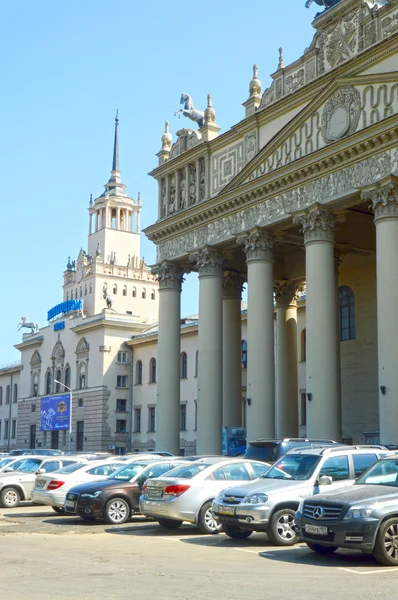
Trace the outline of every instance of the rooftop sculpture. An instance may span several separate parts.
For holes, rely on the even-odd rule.
[[[205,123],[205,116],[203,111],[197,110],[194,106],[191,98],[189,94],[182,93],[180,100],[180,104],[184,104],[184,108],[179,110],[175,111],[174,115],[180,118],[182,115],[187,117],[198,124],[199,128],[203,127]]]
[[[317,5],[322,6],[326,9],[330,8],[342,1],[340,0],[311,0],[307,0],[306,5],[305,3],[306,8],[309,8],[313,1],[317,4]]]

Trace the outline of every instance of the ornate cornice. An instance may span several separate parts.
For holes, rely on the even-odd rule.
[[[361,188],[361,198],[366,201],[370,201],[370,208],[373,209],[375,216],[375,222],[381,219],[398,217],[398,176],[391,175],[372,185]]]
[[[156,279],[159,283],[159,291],[166,290],[174,290],[181,291],[182,282],[185,280],[183,276],[184,272],[182,268],[176,263],[169,261],[165,260],[160,263],[152,268],[152,273],[156,275]]]
[[[195,263],[195,267],[198,271],[199,277],[204,276],[222,276],[223,270],[223,258],[220,252],[210,246],[204,246],[202,249],[189,255],[189,261]]]
[[[228,298],[241,299],[242,290],[245,280],[239,273],[233,271],[225,270],[223,276],[223,297]]]
[[[247,262],[256,261],[273,261],[273,254],[274,238],[269,232],[262,230],[256,227],[247,234],[237,237],[238,244],[242,245],[245,253]]]
[[[299,284],[296,282],[283,279],[284,280],[275,281],[274,286],[274,291],[276,306],[278,308],[282,307],[286,307],[290,305],[297,306],[297,297],[298,293],[304,291],[304,286]]]
[[[293,223],[297,225],[301,225],[301,231],[304,235],[304,243],[306,244],[312,242],[321,241],[334,242],[335,238],[335,234],[336,224],[345,220],[345,216],[341,214],[335,214],[331,211],[318,203],[315,203],[314,206],[308,209],[301,214],[293,216]]]

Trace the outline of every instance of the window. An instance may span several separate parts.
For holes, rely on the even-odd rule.
[[[70,367],[66,367],[65,372],[65,386],[66,386],[70,388],[71,374],[71,372]]]
[[[241,358],[242,366],[245,370],[247,367],[247,343],[244,339],[241,344]]]
[[[141,432],[141,408],[135,408],[134,411],[134,432],[139,433]]]
[[[180,430],[182,431],[186,431],[187,427],[186,426],[187,406],[186,404],[181,404],[180,407]]]
[[[117,399],[117,404],[116,411],[119,412],[126,412],[127,410],[127,400],[125,399]]]
[[[46,447],[47,443],[47,431],[43,431],[43,446]]]
[[[82,291],[82,286],[80,286],[80,298],[81,298],[83,294]]]
[[[10,387],[11,386],[7,385],[6,390],[6,405],[10,404]]]
[[[68,302],[69,298],[69,292],[66,292],[66,299]]]
[[[2,422],[0,419],[0,439],[1,437],[1,428]]]
[[[155,383],[156,381],[156,360],[155,358],[151,358],[150,363],[150,370],[149,368],[150,373],[150,377],[149,382],[151,383]]]
[[[182,379],[186,379],[187,377],[187,355],[184,351],[181,355],[180,360],[180,378]]]
[[[4,422],[4,439],[8,439],[9,429],[9,422],[10,421],[6,420]]]
[[[251,466],[254,472],[255,478],[259,478],[260,477],[267,471],[269,467],[265,464],[267,463],[251,463]]]
[[[155,407],[149,407],[148,412],[149,410],[148,417],[148,432],[155,432]]]
[[[197,349],[195,356],[195,376],[197,379],[198,375],[198,351]]]
[[[82,390],[86,388],[86,365],[83,361],[79,366],[79,378],[78,385],[80,390]]]
[[[125,420],[116,420],[116,433],[126,433],[127,431],[127,421]]]
[[[13,403],[17,403],[18,397],[18,385],[16,384],[14,384],[13,397]]]
[[[16,438],[16,419],[14,419],[13,418],[12,423],[11,438],[14,439]]]
[[[90,475],[110,476],[120,465],[118,466],[111,464],[106,464],[108,465],[103,465],[95,467],[94,467],[86,472]]]
[[[51,431],[51,448],[54,449],[58,449],[59,447],[59,431],[57,430],[53,430],[55,431]]]
[[[125,284],[123,287],[122,294],[123,296],[127,296],[127,287]]]
[[[90,292],[89,292],[91,295],[92,291],[92,283],[90,283],[90,287],[89,288]]]
[[[84,295],[87,296],[87,285],[86,283],[85,288]]]
[[[197,412],[197,400],[195,400],[194,403],[194,411],[195,409],[194,416],[194,429],[196,432],[197,428],[197,420],[198,416]]]
[[[75,292],[75,299],[79,298],[78,297],[78,290],[76,287]]]
[[[340,287],[338,292],[339,310],[340,341],[355,339],[356,335],[355,318],[355,299],[353,291],[347,286]]]
[[[117,383],[116,387],[121,388],[127,388],[127,382],[128,380],[126,375],[118,375],[117,378]]]
[[[73,294],[73,290],[71,290],[71,300],[75,299],[74,298]]]
[[[84,421],[77,421],[76,426],[76,451],[83,451],[84,431]]]
[[[306,329],[303,329],[301,333],[300,340],[300,361],[302,362],[306,362]]]
[[[36,404],[32,404],[31,407],[31,412],[36,412]]]
[[[39,394],[38,384],[36,379],[34,379],[33,384],[32,395],[33,397],[37,397]]]
[[[306,393],[301,393],[300,396],[301,403],[300,420],[300,424],[301,426],[305,426],[306,424]]]
[[[334,481],[349,479],[349,473],[348,458],[345,454],[344,456],[334,457],[328,458],[323,465],[319,473],[319,477],[323,476],[327,476],[332,477]]]
[[[49,370],[46,375],[46,395],[50,395],[51,393],[52,382],[51,379],[51,373]]]
[[[113,287],[113,294],[116,295],[117,295],[117,284],[114,284]]]
[[[139,359],[136,364],[136,383],[137,385],[141,385],[142,383],[142,363]]]
[[[152,290],[151,293],[151,299],[154,300],[155,300],[155,290]]]
[[[142,290],[142,298],[145,299],[146,297],[146,290],[144,287]]]
[[[84,404],[84,400],[83,398],[79,398],[78,401],[78,407],[81,408],[82,408]]]
[[[128,353],[124,351],[120,351],[117,355],[117,362],[126,364],[127,362],[128,364]]]
[[[56,393],[59,393],[61,390],[61,376],[62,378],[61,370],[57,370],[56,375],[56,381],[57,379],[56,386]]]
[[[378,457],[374,454],[361,454],[355,455],[355,454],[351,457],[353,458],[355,478],[359,477],[365,470],[377,461]]]
[[[250,477],[248,471],[243,463],[232,463],[216,470],[213,474],[214,478],[218,480],[230,480],[228,481],[240,480],[249,481]]]
[[[132,290],[132,297],[134,297],[135,299],[136,295],[136,287],[134,286]]]
[[[0,405],[4,404],[3,403],[3,389],[1,385],[0,387]]]
[[[50,461],[45,463],[40,467],[43,468],[46,473],[51,473],[56,470],[60,468],[60,462],[58,461]]]

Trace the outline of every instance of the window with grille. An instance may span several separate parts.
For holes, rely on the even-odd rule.
[[[340,340],[343,341],[355,339],[356,335],[355,316],[355,299],[354,294],[350,287],[346,286],[340,287],[338,292],[339,310]]]

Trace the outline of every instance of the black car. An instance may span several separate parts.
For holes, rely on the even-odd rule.
[[[139,512],[139,499],[142,492],[142,487],[147,479],[160,476],[175,467],[186,463],[181,459],[174,459],[169,460],[165,459],[157,461],[150,460],[130,463],[123,466],[106,479],[96,482],[85,483],[74,487],[67,493],[64,506],[66,513],[74,513],[87,520],[100,518],[111,524],[121,524],[128,520],[134,513]]]
[[[344,445],[332,440],[318,439],[296,438],[273,439],[265,438],[260,438],[250,442],[248,442],[244,458],[270,463],[275,462],[289,451],[295,449],[308,449],[322,446],[339,445]]]
[[[378,562],[390,566],[398,566],[398,455],[390,455],[379,460],[360,476],[353,486],[336,493],[329,493],[302,501],[296,513],[295,530],[300,539],[306,542],[310,549],[320,554],[329,554],[341,547],[360,550],[366,553],[371,553]]]

